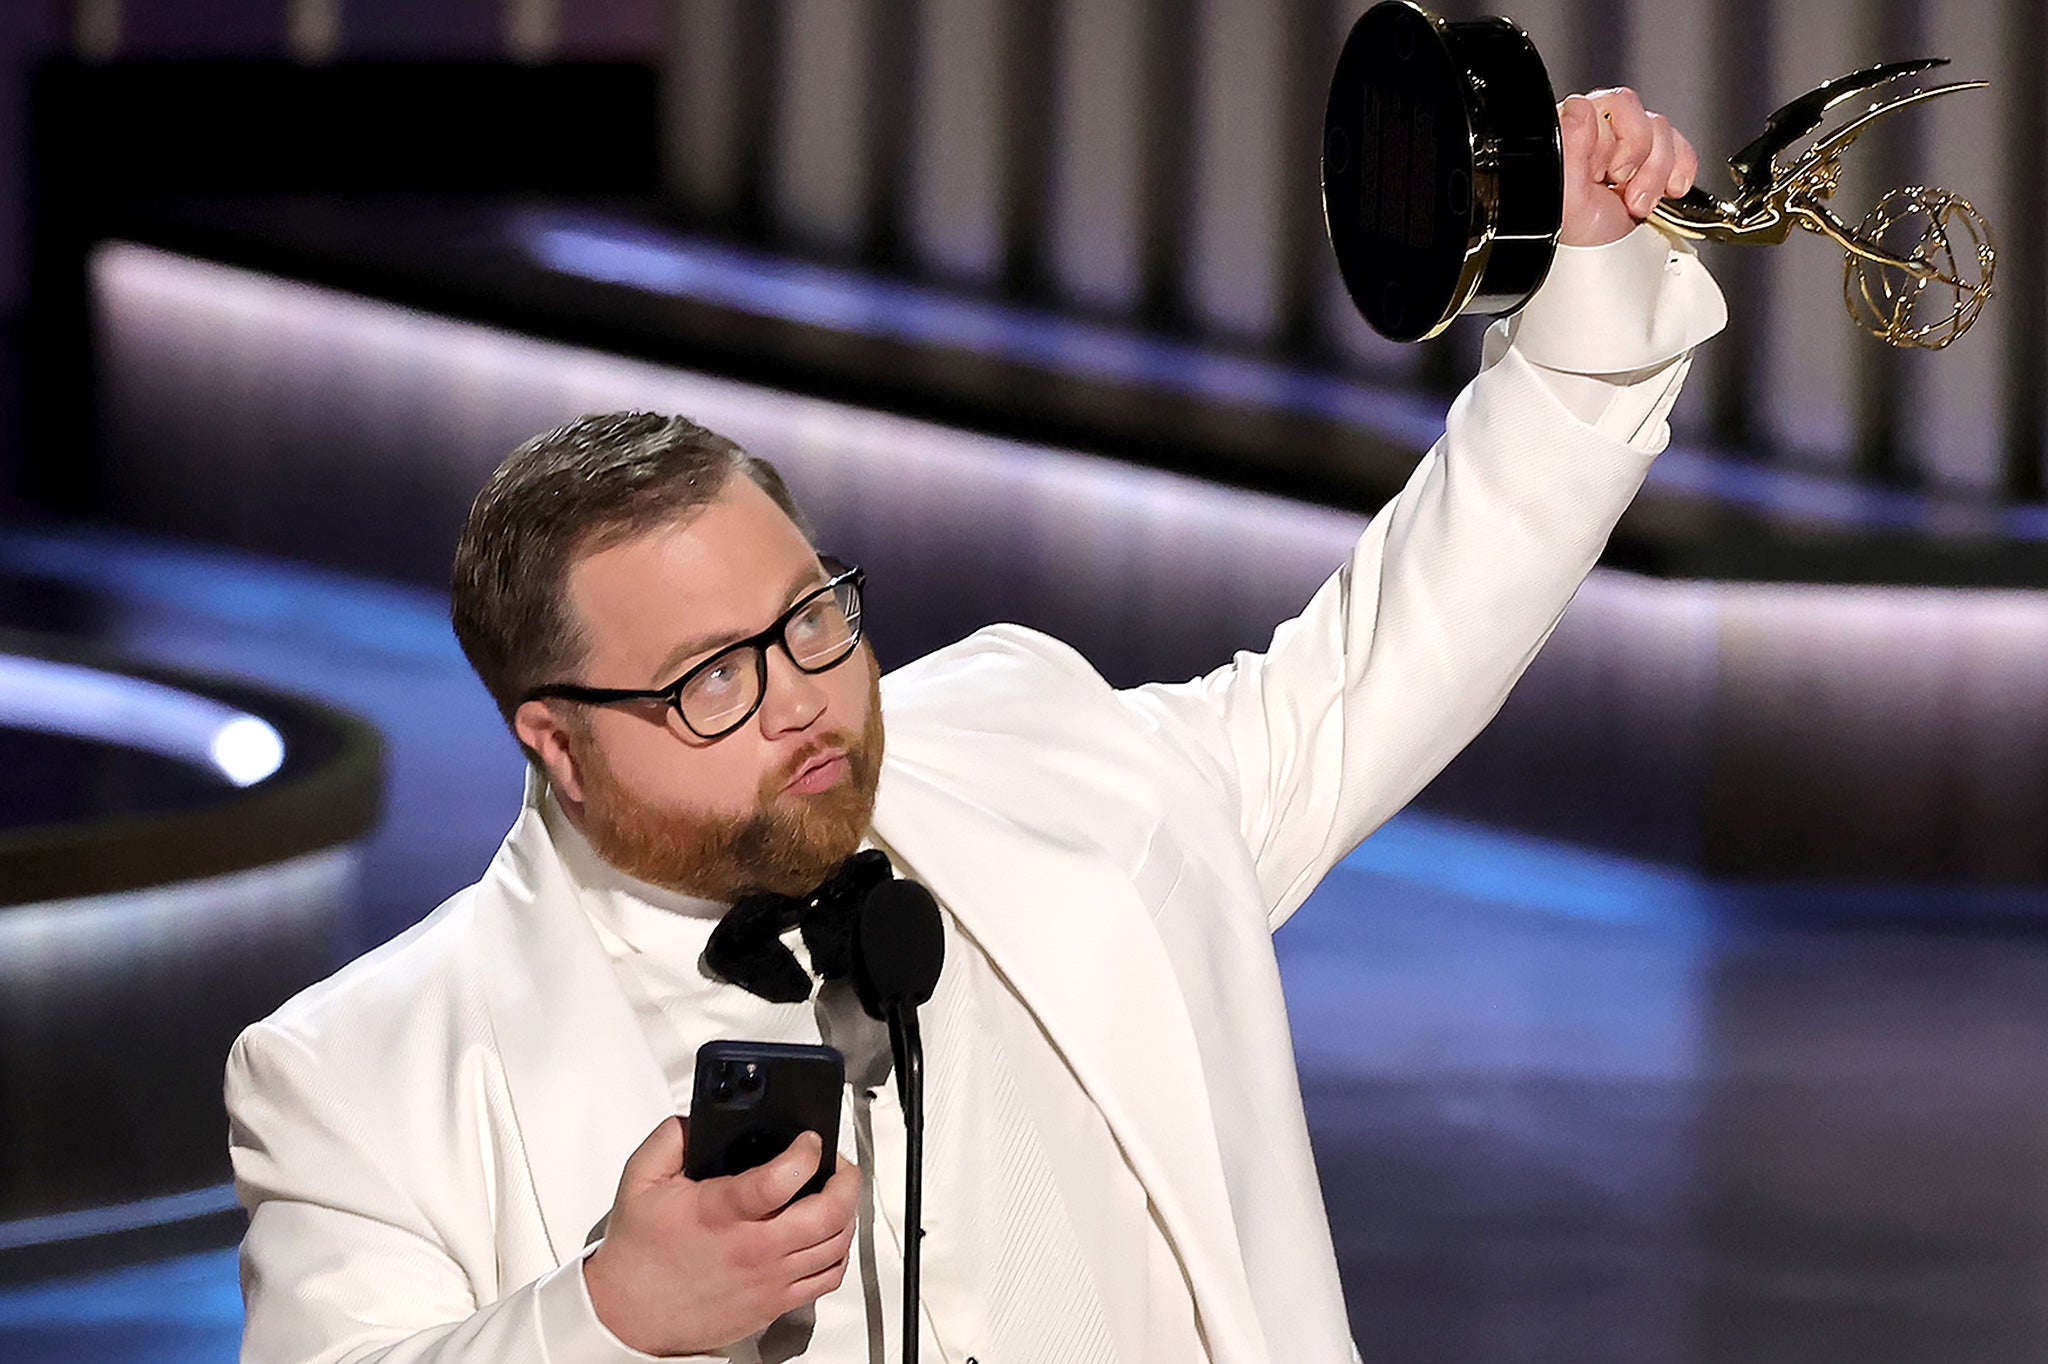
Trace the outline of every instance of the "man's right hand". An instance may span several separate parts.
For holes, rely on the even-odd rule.
[[[788,1202],[818,1169],[822,1142],[816,1133],[803,1133],[781,1156],[739,1175],[696,1181],[682,1175],[685,1132],[682,1120],[670,1117],[657,1127],[626,1162],[602,1244],[585,1259],[583,1274],[598,1318],[621,1342],[644,1353],[661,1356],[709,1353],[755,1334],[786,1312],[811,1303],[842,1283],[854,1234],[860,1172],[842,1157],[824,1190],[794,1203]]]

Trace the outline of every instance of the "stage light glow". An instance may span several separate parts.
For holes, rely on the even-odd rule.
[[[253,785],[277,770],[285,760],[283,740],[274,727],[254,716],[242,715],[223,724],[215,733],[208,749],[217,768],[239,787]]]
[[[211,769],[236,787],[247,787],[268,778],[282,766],[285,754],[282,736],[268,722],[216,700],[140,678],[52,660],[0,654],[0,726],[76,736],[149,751]]]
[[[146,1228],[164,1226],[230,1212],[239,1207],[232,1184],[221,1184],[112,1205],[23,1218],[0,1223],[0,1251],[55,1244]]]

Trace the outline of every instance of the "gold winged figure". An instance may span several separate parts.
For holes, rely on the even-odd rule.
[[[1889,190],[1853,228],[1827,206],[1841,180],[1843,154],[1869,126],[1896,111],[1959,91],[1983,88],[1987,81],[1962,81],[1916,89],[1875,103],[1793,155],[1794,145],[1816,133],[1830,110],[1854,97],[1947,64],[1944,58],[1923,58],[1871,67],[1827,81],[1772,113],[1762,134],[1728,160],[1738,191],[1726,200],[1699,188],[1660,203],[1651,217],[1665,229],[1686,238],[1759,243],[1782,243],[1795,225],[1827,237],[1844,251],[1844,300],[1853,321],[1871,336],[1893,346],[1940,350],[1969,330],[1992,293],[1996,251],[1989,224],[1970,201],[1946,189],[1910,185]]]

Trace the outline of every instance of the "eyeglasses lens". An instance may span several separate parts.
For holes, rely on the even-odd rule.
[[[758,646],[742,645],[718,655],[694,675],[678,696],[678,708],[687,726],[701,735],[717,735],[738,723],[760,700],[765,683],[765,655]],[[850,654],[860,638],[861,601],[858,584],[851,578],[801,601],[785,622],[780,639],[792,662],[806,673],[820,672],[837,664]]]
[[[694,676],[678,697],[678,707],[686,723],[700,734],[716,733],[736,721],[754,706],[762,691],[762,654],[756,649],[744,645],[719,655]]]
[[[837,662],[858,639],[859,606],[857,589],[848,581],[807,601],[789,620],[781,636],[792,660],[806,671],[818,670]]]

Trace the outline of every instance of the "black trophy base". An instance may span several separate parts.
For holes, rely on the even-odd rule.
[[[1392,340],[1413,341],[1436,335],[1463,311],[1503,314],[1520,308],[1547,275],[1563,217],[1562,154],[1554,94],[1543,63],[1523,29],[1500,17],[1451,24],[1409,0],[1384,0],[1357,20],[1338,59],[1326,110],[1322,179],[1326,222],[1346,289],[1368,323]]]

